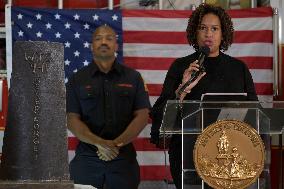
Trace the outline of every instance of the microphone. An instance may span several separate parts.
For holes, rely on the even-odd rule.
[[[191,78],[180,88],[177,94],[177,99],[179,99],[179,98],[183,91],[184,93],[185,88],[189,86],[201,73],[205,72],[205,69],[203,63],[205,59],[206,58],[208,57],[210,50],[211,49],[207,46],[202,46],[204,47],[201,47],[199,51],[200,53],[199,55],[197,64],[199,65],[199,71],[193,71],[192,75],[191,73]]]

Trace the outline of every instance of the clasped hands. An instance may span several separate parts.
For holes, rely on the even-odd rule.
[[[113,140],[106,140],[102,139],[96,146],[98,150],[97,149],[97,154],[99,158],[100,159],[104,161],[110,161],[117,157],[118,156],[120,147],[122,147],[123,144],[121,143],[117,143]]]
[[[179,86],[177,90],[175,92],[177,96],[178,94],[178,92],[183,85],[188,81],[190,80],[193,72],[197,72],[199,71],[199,67],[198,60],[195,61],[189,65],[189,67],[184,71],[183,76],[182,82]],[[188,86],[187,86],[179,96],[180,103],[181,102],[182,102],[186,95],[191,92],[192,89],[200,80],[206,73],[205,71],[198,76],[196,80],[195,80]]]

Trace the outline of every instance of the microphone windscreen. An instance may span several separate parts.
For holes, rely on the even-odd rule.
[[[200,48],[200,52],[204,54],[206,58],[207,57],[208,57],[210,50],[211,49],[207,46],[204,46]]]

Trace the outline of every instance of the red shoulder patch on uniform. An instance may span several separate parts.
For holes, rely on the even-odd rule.
[[[93,87],[90,85],[86,85],[85,88],[87,89],[91,89]]]
[[[132,88],[134,86],[132,84],[122,83],[121,84],[117,84],[117,86],[121,87],[125,87]]]

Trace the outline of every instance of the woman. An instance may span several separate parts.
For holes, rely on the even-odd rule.
[[[211,49],[208,56],[204,62],[205,72],[199,75],[197,79],[186,88],[179,97],[180,101],[187,100],[200,100],[202,94],[209,93],[247,93],[247,100],[257,100],[257,98],[253,82],[252,77],[247,67],[243,62],[221,52],[227,50],[232,43],[234,29],[230,16],[220,7],[216,7],[206,4],[201,4],[192,14],[189,19],[187,29],[187,37],[189,44],[197,51],[190,55],[176,59],[170,67],[166,76],[161,94],[151,110],[152,125],[151,134],[151,142],[159,145],[159,129],[161,124],[164,107],[168,100],[175,99],[178,92],[181,88],[190,78],[193,72],[199,71],[199,66],[197,60],[199,55],[198,51],[202,46],[207,46]],[[169,156],[171,172],[175,184],[178,189],[182,188],[181,183],[181,175],[182,171],[181,162],[181,137],[177,135],[172,137],[169,148]],[[188,154],[189,168],[194,170],[193,157],[192,153],[194,144],[196,137],[191,136],[186,139],[188,143],[192,144]],[[191,184],[197,184],[201,182],[200,178],[196,174],[196,172],[193,172],[188,175]]]

